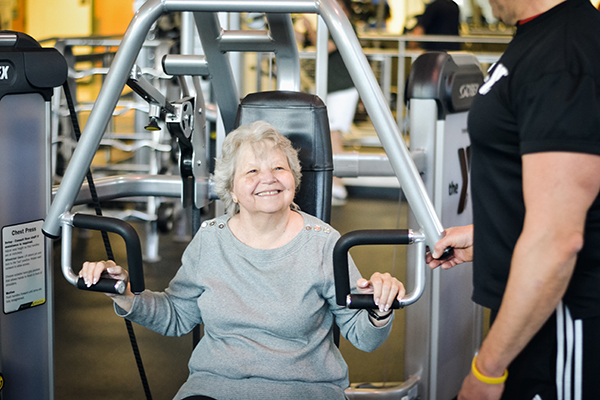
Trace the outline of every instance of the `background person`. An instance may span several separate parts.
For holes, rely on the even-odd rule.
[[[109,295],[115,301],[117,314],[164,335],[179,336],[188,333],[198,324],[203,323],[205,334],[193,352],[189,363],[190,375],[175,398],[182,399],[203,395],[221,400],[234,399],[345,399],[344,389],[349,386],[347,366],[333,341],[332,326],[334,316],[343,336],[360,349],[371,352],[385,341],[391,330],[392,311],[390,307],[394,299],[401,299],[405,292],[403,285],[388,274],[375,273],[369,280],[363,279],[350,258],[351,279],[356,282],[353,291],[374,294],[379,310],[350,310],[336,305],[333,272],[333,248],[340,235],[331,226],[299,210],[293,202],[295,192],[300,182],[300,163],[290,141],[269,124],[260,121],[239,128],[229,134],[223,144],[222,156],[217,161],[214,175],[216,190],[227,210],[227,214],[203,223],[182,257],[182,266],[165,291],[160,293],[147,290],[135,297],[129,290],[123,295]],[[96,282],[104,272],[116,279],[127,279],[127,272],[112,262],[85,262],[80,274],[88,285]]]
[[[333,154],[339,154],[344,152],[343,145],[343,135],[350,133],[359,99],[359,94],[345,65],[341,55],[334,42],[329,39],[328,44],[328,54],[327,95],[326,103],[330,127]],[[336,205],[336,201],[344,201],[347,197],[347,191],[340,178],[333,177],[333,204]],[[317,41],[317,33],[314,27],[308,19],[303,17],[306,38],[309,44],[315,46]],[[351,0],[338,0],[338,3],[342,8],[356,33],[356,28],[352,21],[353,20]]]
[[[449,267],[472,258],[474,271],[474,301],[490,309],[493,322],[459,394],[459,399],[508,399],[513,400],[598,399],[597,378],[600,368],[600,349],[597,339],[600,335],[600,65],[597,58],[600,53],[600,15],[588,0],[533,0],[526,2],[510,0],[489,0],[495,16],[507,24],[517,25],[516,35],[481,87],[469,113],[472,159],[471,166],[474,225],[448,230],[447,234],[435,247],[434,258],[447,246],[456,246],[455,258],[447,262],[432,261],[430,267]]]
[[[423,15],[418,18],[418,23],[412,31],[413,35],[448,35],[459,36],[460,32],[460,13],[459,6],[452,0],[435,0],[427,5]],[[419,46],[426,50],[445,51],[457,51],[461,49],[461,43],[443,42],[420,42]]]

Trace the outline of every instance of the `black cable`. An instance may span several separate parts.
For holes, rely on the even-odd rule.
[[[80,141],[81,132],[72,96],[67,79],[63,86],[67,102],[70,117],[75,135],[76,141]],[[92,198],[95,211],[97,216],[102,216],[102,212],[96,189],[91,171],[88,169],[86,177]],[[107,254],[107,258],[112,261],[115,261],[108,235],[106,231],[101,231],[103,240]]]
[[[124,319],[141,380],[147,400],[152,400],[151,394],[137,342],[131,321]],[[63,86],[71,120],[77,142],[80,138],[81,132],[71,92],[68,83],[67,79]],[[96,215],[102,216],[102,212],[98,196],[91,171],[88,169],[86,176]],[[108,260],[115,261],[107,231],[101,231],[102,237],[105,247]]]

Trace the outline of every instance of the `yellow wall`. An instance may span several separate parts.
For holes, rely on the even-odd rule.
[[[12,29],[3,23],[4,17],[8,13],[2,11],[12,8],[16,11],[12,12],[13,18],[21,17],[22,21],[14,21],[14,29],[23,30],[38,40],[44,38],[60,36],[80,36],[99,35],[103,36],[124,34],[127,27],[133,16],[133,0],[4,0],[0,0],[0,23],[4,29]]]
[[[0,29],[5,30],[12,29],[12,20],[16,17],[15,13],[17,8],[17,0],[0,0]]]
[[[93,33],[96,35],[106,36],[111,35],[123,35],[125,32],[134,14],[133,9],[133,4],[134,0],[95,0],[93,6]]]
[[[91,27],[92,17],[91,19],[92,0],[27,0],[25,6],[26,10],[25,15],[25,32],[38,40],[45,38],[60,36],[89,36],[92,32]]]

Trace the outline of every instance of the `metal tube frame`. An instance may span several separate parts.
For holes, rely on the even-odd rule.
[[[73,215],[67,212],[62,215],[60,219],[62,228],[61,247],[61,270],[66,280],[73,285],[76,286],[79,278],[73,271],[71,262],[72,240]]]
[[[403,308],[416,302],[421,297],[424,292],[426,283],[426,274],[427,268],[425,260],[425,257],[417,257],[415,261],[414,274],[415,272],[414,289],[409,293],[403,297],[400,303]],[[425,254],[425,236],[413,232],[413,243],[415,246],[415,250],[416,254]]]
[[[373,73],[348,20],[340,6],[334,0],[286,0],[280,1],[262,0],[251,2],[243,0],[149,0],[136,13],[123,39],[85,128],[81,141],[75,151],[45,222],[43,230],[49,236],[58,237],[60,233],[60,216],[71,209],[90,164],[122,91],[149,29],[160,16],[170,12],[193,11],[199,31],[204,28],[199,25],[207,24],[214,35],[212,39],[219,39],[221,32],[217,22],[211,23],[212,17],[206,17],[208,12],[229,12],[304,13],[318,13],[326,24],[339,50],[383,145],[420,227],[424,231],[427,244],[432,245],[442,237],[443,228],[395,121]],[[237,92],[235,88],[226,90],[219,88],[218,92],[228,92],[227,106],[218,101],[226,128],[232,125],[231,111],[234,102],[237,109]],[[211,57],[218,60],[221,56],[214,53],[206,58],[212,63]],[[229,66],[224,71],[230,78],[231,70]],[[209,67],[213,76],[216,70]],[[224,58],[223,51],[219,49]]]

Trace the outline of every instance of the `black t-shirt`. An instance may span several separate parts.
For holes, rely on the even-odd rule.
[[[354,84],[341,55],[341,54],[337,48],[332,52],[328,54],[328,73],[327,82],[328,86],[327,89],[328,93],[331,93],[355,87]],[[356,26],[350,21],[354,32],[356,35]]]
[[[506,284],[514,246],[522,230],[525,211],[522,188],[521,156],[528,153],[552,151],[582,152],[600,155],[600,14],[588,0],[568,0],[518,28],[516,35],[501,58],[490,71],[474,102],[469,115],[469,127],[472,143],[472,191],[475,231],[474,244],[474,301],[495,310],[499,308]],[[585,229],[584,248],[579,254],[574,274],[564,299],[576,318],[600,315],[600,199],[597,198],[589,211]]]
[[[459,35],[459,27],[460,13],[458,5],[452,0],[435,0],[427,6],[424,13],[420,18],[419,25],[421,25],[427,35]],[[460,50],[460,43],[438,43],[426,42],[421,45],[428,50]]]
[[[345,65],[339,50],[336,49],[328,55],[328,88],[327,87],[328,93],[331,93],[347,89],[354,87],[354,84],[350,75]]]

